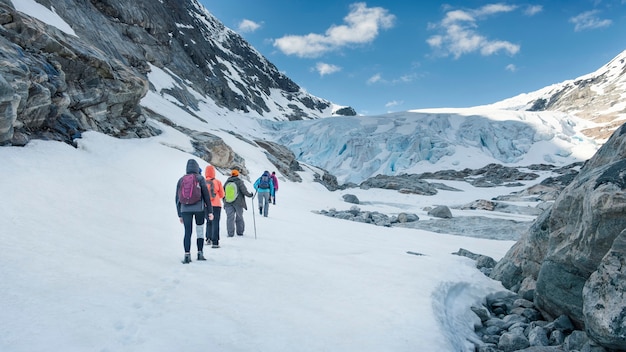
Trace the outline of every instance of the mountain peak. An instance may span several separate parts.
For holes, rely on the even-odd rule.
[[[523,94],[489,105],[492,107],[502,109],[534,111],[548,111],[563,112],[592,122],[595,125],[582,131],[584,135],[604,142],[615,130],[626,121],[626,50],[594,72],[584,75],[574,79],[551,85],[533,92]]]

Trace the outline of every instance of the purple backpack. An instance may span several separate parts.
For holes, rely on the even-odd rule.
[[[186,174],[182,179],[178,194],[179,199],[180,203],[189,205],[190,204],[194,204],[200,201],[202,196],[201,191],[200,185],[198,179],[198,175],[191,173],[193,174]]]

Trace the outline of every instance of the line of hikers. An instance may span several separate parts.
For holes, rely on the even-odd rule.
[[[227,237],[244,236],[245,224],[242,211],[247,210],[245,197],[253,198],[257,193],[259,197],[259,213],[265,217],[268,217],[269,204],[276,204],[276,192],[278,188],[278,182],[275,172],[265,171],[254,183],[255,194],[248,191],[237,168],[232,170],[229,178],[223,183],[215,177],[215,168],[211,165],[206,166],[204,176],[196,160],[188,159],[186,169],[186,174],[179,179],[177,183],[175,201],[179,220],[184,226],[184,234],[183,245],[185,253],[182,263],[187,264],[191,262],[191,257],[190,253],[193,224],[195,221],[196,229],[197,260],[202,261],[207,259],[202,255],[206,236],[206,245],[211,244],[213,248],[220,248],[219,244],[220,222],[222,205],[226,214]],[[206,217],[207,221],[206,233],[203,226]]]

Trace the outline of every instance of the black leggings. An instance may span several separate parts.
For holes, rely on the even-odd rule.
[[[206,228],[206,238],[211,240],[212,244],[218,245],[220,237],[219,236],[220,229],[221,207],[213,206],[213,220],[208,220]]]
[[[199,226],[204,224],[205,214],[203,210],[202,212],[190,213],[182,213],[182,217],[184,226],[184,240],[183,242],[185,253],[189,253],[191,245],[191,238],[193,222],[193,218],[195,217],[195,225]],[[198,251],[202,251],[202,246],[200,243],[204,244],[203,233],[196,234],[203,237],[199,237],[198,246]]]

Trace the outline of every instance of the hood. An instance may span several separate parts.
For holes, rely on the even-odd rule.
[[[200,169],[199,164],[193,159],[189,159],[187,163],[186,170],[186,172],[187,174],[192,173],[198,173]]]
[[[270,176],[270,175],[269,171],[265,171],[263,174],[263,176]]]
[[[211,165],[207,165],[205,169],[205,177],[208,179],[215,178],[215,168]]]

